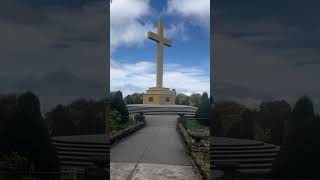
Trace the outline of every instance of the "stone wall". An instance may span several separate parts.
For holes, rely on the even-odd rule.
[[[138,123],[127,128],[117,131],[115,134],[111,135],[110,139],[110,143],[111,145],[117,142],[123,138],[133,133],[142,128],[146,125],[145,117],[142,115],[136,115],[135,118],[138,122]]]
[[[192,157],[193,161],[193,164],[196,168],[201,176],[202,179],[205,180],[209,179],[209,174],[210,170],[209,163],[209,143],[207,146],[206,144],[203,146],[196,146],[194,145],[192,137],[189,136],[186,130],[181,122],[181,119],[178,119],[177,127],[177,131],[181,138],[184,144],[188,154]]]

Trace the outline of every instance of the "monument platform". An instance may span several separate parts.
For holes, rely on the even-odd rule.
[[[164,104],[171,105],[175,104],[175,94],[169,88],[157,87],[152,87],[147,90],[146,94],[143,95],[143,104]]]
[[[163,114],[170,115],[174,115],[183,114],[187,116],[194,116],[197,109],[197,108],[191,106],[183,105],[174,105],[170,104],[166,105],[150,104],[128,104],[127,107],[130,114],[140,113],[140,112],[145,114],[148,115],[165,115]]]
[[[236,168],[237,172],[245,175],[248,177],[259,177],[259,178],[268,176],[272,169],[273,163],[277,156],[280,149],[280,147],[272,144],[265,143],[260,141],[245,139],[241,139],[221,137],[210,137],[210,166],[213,177],[218,177],[221,173],[221,171],[215,167],[215,163],[228,163],[230,162],[239,164]]]
[[[93,134],[89,135],[83,135],[63,136],[59,136],[51,137],[51,141],[56,148],[59,160],[61,171],[67,171],[71,169],[76,169],[80,172],[84,172],[86,167],[93,166],[94,165],[91,159],[93,157],[100,157],[104,158],[105,157],[108,162],[110,151],[110,145],[107,141],[106,134]],[[109,163],[107,163],[105,168],[109,169]]]

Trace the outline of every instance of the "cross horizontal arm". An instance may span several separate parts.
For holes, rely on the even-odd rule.
[[[148,39],[149,39],[159,42],[160,40],[158,35],[152,32],[148,32]]]
[[[168,39],[164,38],[163,40],[163,44],[170,47],[172,46],[172,41]]]

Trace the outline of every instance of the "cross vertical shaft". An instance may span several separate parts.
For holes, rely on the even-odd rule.
[[[159,43],[157,45],[157,76],[156,87],[163,87],[163,42],[159,41]],[[159,21],[158,26],[158,35],[161,37],[163,37],[163,25],[162,21]]]
[[[157,42],[157,76],[156,87],[163,87],[163,45],[169,46],[170,47],[172,43],[171,40],[164,38],[164,28],[163,23],[160,19],[159,21],[158,26],[158,34],[152,33],[154,32],[148,32],[148,38]]]

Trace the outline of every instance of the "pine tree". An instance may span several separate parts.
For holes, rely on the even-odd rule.
[[[50,137],[49,136],[48,127],[44,120],[41,116],[40,109],[40,104],[39,100],[37,96],[30,92],[27,92],[19,96],[17,104],[17,115],[15,121],[16,125],[13,130],[15,133],[15,137],[14,146],[16,151],[21,153],[30,159],[34,163],[36,171],[58,171],[59,169],[58,161],[56,152],[54,147],[51,143]]]
[[[209,113],[210,105],[210,101],[208,97],[208,94],[205,92],[204,92],[201,97],[200,105],[199,106],[196,112],[196,118],[202,118],[199,120],[201,124],[208,125],[209,125],[209,119],[208,121]]]
[[[120,113],[122,117],[123,123],[127,122],[128,120],[129,113],[125,102],[123,98],[122,93],[121,91],[116,91],[118,92],[112,93],[111,102],[111,110],[115,110],[119,112]]]

